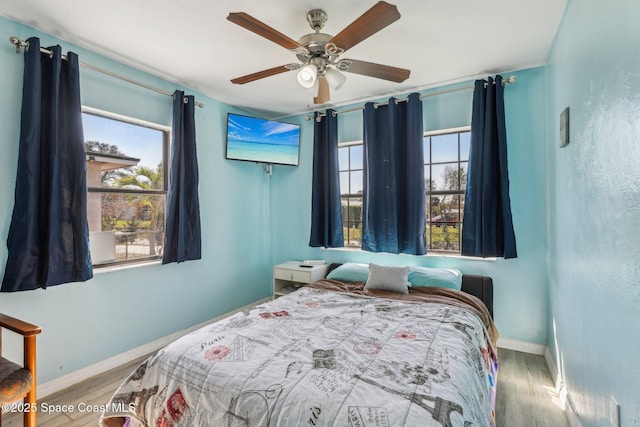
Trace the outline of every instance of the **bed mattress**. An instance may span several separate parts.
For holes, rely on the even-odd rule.
[[[323,280],[285,296],[204,327],[172,343],[143,362],[116,391],[100,421],[103,426],[130,424],[148,426],[375,426],[494,426],[495,385],[498,367],[495,346],[497,331],[483,303],[476,298],[458,291],[440,288],[413,288],[409,295],[365,291],[362,284]]]

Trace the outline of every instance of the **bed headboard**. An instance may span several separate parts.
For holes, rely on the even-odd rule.
[[[485,276],[463,274],[462,281],[462,291],[475,296],[484,302],[492,318],[493,318],[493,282],[491,277]],[[331,263],[327,271],[327,274],[342,264],[343,263]]]
[[[492,319],[493,317],[493,283],[491,277],[485,276],[463,274],[462,281],[462,291],[475,296],[482,300],[487,307]]]

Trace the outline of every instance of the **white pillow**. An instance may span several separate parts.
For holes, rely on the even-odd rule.
[[[395,267],[381,266],[374,264],[369,264],[369,275],[364,290],[382,290],[405,294],[407,294],[409,285],[408,276],[410,271],[410,267]]]

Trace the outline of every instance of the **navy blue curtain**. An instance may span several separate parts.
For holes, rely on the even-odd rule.
[[[67,53],[67,60],[63,60],[60,46],[49,47],[53,55],[40,53],[40,40],[30,37],[25,55],[21,125],[14,208],[7,241],[8,257],[1,290],[5,292],[24,291],[71,282],[85,281],[93,276],[88,239],[86,165],[81,111],[78,56],[71,52]]]
[[[422,103],[418,94],[411,94],[406,102],[398,102],[392,97],[387,105],[377,107],[372,103],[366,103],[364,109],[364,197],[362,250],[377,252],[403,253],[421,255],[426,252],[425,229],[425,198]]]
[[[163,258],[162,264],[201,259],[201,228],[198,191],[199,172],[197,159],[195,125],[195,100],[193,96],[185,96],[183,91],[174,92],[171,158],[169,182]]]
[[[313,181],[312,186],[312,219],[310,241],[309,246],[316,247],[344,247],[344,242],[341,205],[339,175],[338,148],[338,135],[337,118],[330,108],[322,118],[318,120],[319,113],[316,112],[314,123]]]
[[[502,76],[496,76],[495,81],[489,77],[487,81],[477,80],[474,88],[470,151],[462,233],[461,255],[479,257],[494,257],[513,258],[517,257],[516,244],[510,205],[504,101],[504,90]]]

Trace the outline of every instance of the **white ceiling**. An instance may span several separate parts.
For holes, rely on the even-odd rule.
[[[322,32],[335,35],[375,4],[377,0],[261,0],[1,0],[0,15],[28,25],[116,60],[201,92],[215,99],[252,111],[269,111],[273,117],[315,110],[311,96],[296,83],[296,72],[291,71],[242,85],[234,85],[229,81],[233,78],[298,61],[293,53],[225,19],[230,12],[245,12],[295,40],[312,31],[305,19],[310,9],[323,8],[329,17]],[[498,73],[544,65],[565,8],[566,0],[387,0],[398,7],[400,19],[344,53],[340,58],[350,58],[410,69],[412,76],[401,84],[345,72],[348,80],[340,90],[332,92],[330,106],[337,106]]]

